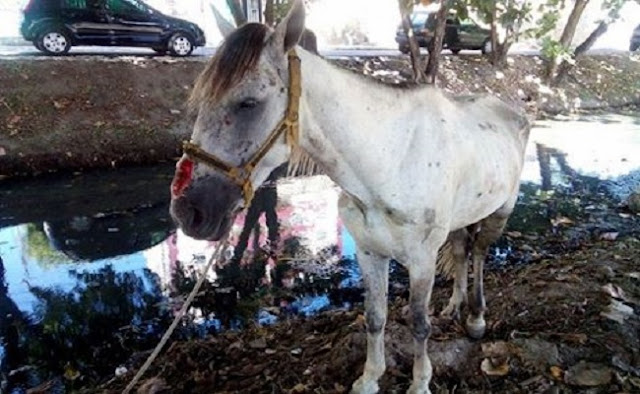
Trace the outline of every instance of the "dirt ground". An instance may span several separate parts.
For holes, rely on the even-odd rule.
[[[78,57],[43,59],[0,59],[0,179],[17,175],[31,175],[62,170],[79,171],[87,169],[153,163],[174,158],[179,154],[181,141],[189,138],[193,118],[186,112],[185,103],[193,82],[204,65],[204,57],[178,61],[164,57],[113,57]],[[582,109],[605,109],[640,103],[640,60],[628,54],[583,57],[560,89],[548,89],[537,76],[542,67],[542,60],[535,56],[514,56],[509,59],[509,68],[498,72],[481,56],[443,56],[440,87],[453,94],[488,92],[528,108],[531,114],[569,112]],[[331,60],[340,65],[388,83],[405,83],[411,75],[407,56],[395,58],[355,58]]]
[[[626,204],[614,201],[601,191],[600,183],[581,178],[573,180],[571,188],[542,192],[525,187],[505,234],[488,260],[485,287],[488,306],[486,337],[480,341],[469,340],[459,322],[438,318],[437,314],[447,302],[452,281],[438,280],[433,297],[433,330],[429,345],[434,368],[433,393],[640,393],[640,215],[632,213]],[[333,310],[308,319],[289,319],[272,326],[252,326],[245,331],[223,333],[200,340],[175,342],[156,360],[138,388],[140,393],[345,393],[362,371],[365,357],[366,337],[362,305],[357,303],[354,310]],[[387,371],[381,381],[381,393],[405,392],[411,382],[412,338],[403,311],[408,299],[406,276],[394,274],[390,286],[390,315],[386,330]],[[134,356],[128,365],[128,373],[88,392],[119,393],[146,357],[147,353]]]
[[[429,347],[435,371],[432,387],[436,393],[540,393],[551,392],[628,393],[640,391],[639,315],[640,309],[640,274],[636,240],[633,248],[621,244],[614,248],[603,240],[581,250],[537,263],[503,271],[491,271],[485,280],[489,307],[487,336],[481,341],[469,341],[459,323],[434,319],[434,330]],[[137,392],[146,393],[345,393],[363,369],[366,337],[362,310],[347,312],[329,312],[308,320],[292,320],[274,326],[223,334],[203,340],[175,343],[155,362]],[[381,382],[381,392],[404,392],[410,383],[411,369],[411,335],[401,309],[406,300],[399,298],[392,305],[386,335],[387,371]],[[119,393],[133,374],[127,374],[94,392]],[[447,286],[438,288],[434,295],[436,310],[446,304]],[[134,364],[139,365],[145,355],[140,355]]]

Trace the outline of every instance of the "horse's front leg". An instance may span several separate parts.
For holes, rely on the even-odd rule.
[[[409,272],[410,284],[410,297],[411,325],[414,341],[413,381],[407,393],[412,394],[430,394],[429,385],[432,375],[432,366],[427,351],[427,342],[431,329],[431,325],[428,310],[436,269],[437,251],[446,238],[447,232],[438,231],[434,230],[428,240],[422,245],[426,249],[418,256],[412,257],[406,264]]]
[[[354,383],[351,393],[378,393],[378,381],[385,371],[384,333],[387,316],[388,268],[388,259],[372,253],[358,249],[358,259],[361,270],[366,293],[365,298],[365,316],[367,335],[367,355],[363,375]]]

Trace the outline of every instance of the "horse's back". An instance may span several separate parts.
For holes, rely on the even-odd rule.
[[[517,106],[506,102],[490,94],[477,94],[473,95],[456,96],[452,97],[454,105],[458,106],[461,112],[473,117],[477,122],[479,128],[484,129],[492,129],[494,124],[501,125],[501,129],[513,135],[521,144],[524,149],[528,139],[530,127],[530,123],[525,111]]]

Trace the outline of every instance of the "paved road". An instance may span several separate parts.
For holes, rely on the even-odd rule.
[[[149,49],[141,48],[122,48],[100,47],[78,47],[70,49],[69,56],[86,56],[90,55],[109,56],[154,56],[155,52]],[[400,52],[394,48],[342,48],[340,49],[332,49],[321,51],[322,56],[334,58],[339,57],[385,57],[401,56]],[[40,57],[44,55],[32,46],[0,46],[0,58],[25,58]],[[194,57],[211,57],[215,52],[215,48],[211,47],[206,47],[202,48],[197,48],[194,52]]]
[[[332,58],[349,57],[389,57],[404,56],[396,48],[373,48],[361,47],[359,48],[335,48],[322,50],[321,54],[326,57]],[[155,52],[150,49],[141,48],[83,47],[74,47],[69,53],[70,56],[89,56],[93,55],[102,56],[154,56]],[[31,45],[11,46],[4,46],[0,45],[0,58],[31,58],[45,56]],[[215,51],[213,47],[196,48],[193,58],[198,59],[212,56]],[[524,47],[515,47],[509,52],[513,54],[532,56],[539,55],[539,51]],[[614,49],[597,49],[589,52],[593,54],[604,55],[622,53],[627,52]],[[479,51],[462,51],[460,55],[479,54]],[[423,50],[423,54],[427,54],[426,50]],[[449,53],[448,50],[443,53]]]
[[[321,50],[321,54],[326,57],[334,58],[345,57],[394,57],[403,55],[395,48],[336,48],[332,49]],[[156,53],[150,49],[140,48],[132,48],[90,47],[74,47],[69,53],[70,56],[85,56],[89,55],[110,56],[152,56]],[[30,58],[43,56],[43,54],[30,45],[22,46],[0,46],[0,58]],[[194,57],[211,57],[215,51],[215,47],[198,48],[194,52]],[[537,51],[519,51],[519,53],[526,54],[537,54]],[[462,54],[478,54],[478,51],[463,51]],[[426,55],[426,50],[422,52]]]

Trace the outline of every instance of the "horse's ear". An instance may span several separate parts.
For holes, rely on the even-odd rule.
[[[276,49],[282,50],[285,53],[298,44],[304,30],[305,14],[304,6],[302,0],[295,0],[290,10],[284,19],[276,26],[273,34],[270,39],[272,45],[275,45]]]
[[[210,4],[213,13],[218,27],[220,31],[224,38],[226,38],[235,31],[236,27],[226,20],[213,4]]]

